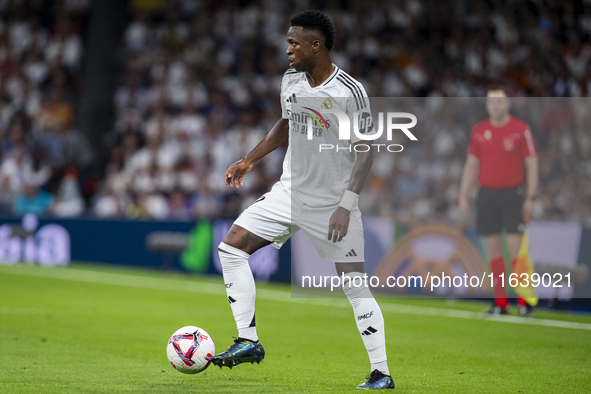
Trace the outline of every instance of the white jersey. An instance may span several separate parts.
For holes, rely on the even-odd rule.
[[[289,120],[289,144],[283,166],[283,173],[280,181],[294,196],[307,205],[320,207],[338,204],[348,187],[356,158],[352,145],[360,140],[353,131],[353,125],[351,121],[351,140],[339,140],[339,123],[336,115],[322,112],[328,109],[337,109],[345,113],[352,121],[354,112],[359,112],[360,132],[365,133],[371,129],[372,123],[368,97],[362,85],[334,64],[334,71],[321,86],[311,88],[304,72],[297,72],[293,69],[288,70],[283,77],[281,91],[282,117]],[[307,133],[307,118],[313,118],[313,139],[309,141]],[[332,145],[336,149],[319,149],[320,144]]]

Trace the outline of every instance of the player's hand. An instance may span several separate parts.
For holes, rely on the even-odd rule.
[[[339,242],[346,236],[348,229],[350,218],[350,211],[340,206],[339,206],[332,215],[329,221],[328,241],[332,240],[333,243]]]
[[[249,172],[252,168],[254,164],[249,162],[245,159],[241,159],[231,165],[228,169],[225,174],[224,179],[225,184],[233,188],[235,187],[237,189],[244,185],[242,180],[245,174]]]
[[[470,205],[467,198],[463,197],[460,197],[458,201],[461,214],[467,219],[470,219],[471,216],[471,212]]]
[[[526,199],[523,204],[522,209],[522,213],[523,221],[526,225],[530,221],[533,215],[534,205],[534,203],[532,199]]]

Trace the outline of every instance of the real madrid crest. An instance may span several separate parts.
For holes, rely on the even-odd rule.
[[[484,133],[484,137],[486,140],[490,140],[492,135],[491,131],[490,130],[486,130]]]
[[[504,139],[504,147],[506,151],[510,151],[513,150],[514,146],[514,144],[513,139],[509,138],[505,138],[507,139]]]
[[[332,109],[333,104],[332,103],[333,98],[331,97],[327,97],[321,105],[321,108],[324,109]]]

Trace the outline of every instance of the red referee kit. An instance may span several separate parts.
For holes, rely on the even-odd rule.
[[[524,158],[531,156],[536,156],[537,150],[529,126],[520,119],[511,116],[508,122],[500,127],[494,127],[488,119],[479,123],[473,128],[470,141],[469,154],[478,158],[480,163],[479,174],[479,186],[495,189],[504,189],[513,188],[524,184]]]

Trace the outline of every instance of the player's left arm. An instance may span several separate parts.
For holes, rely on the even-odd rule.
[[[537,155],[526,157],[524,161],[526,176],[526,192],[522,210],[523,219],[524,223],[528,223],[531,219],[533,214],[534,203],[537,193],[539,180],[538,159]]]
[[[524,133],[525,138],[524,151],[524,164],[525,170],[526,192],[522,209],[523,222],[527,224],[531,219],[533,215],[534,203],[538,190],[539,176],[537,150],[529,127],[527,127]]]
[[[329,221],[328,240],[334,243],[339,242],[347,235],[350,219],[350,214],[363,188],[372,166],[373,162],[373,153],[371,149],[367,152],[364,152],[365,149],[360,149],[361,153],[356,151],[355,163],[351,175],[348,188],[343,195],[338,207],[332,215]],[[355,89],[348,98],[346,106],[346,111],[349,118],[359,122],[360,130],[362,124],[361,119],[365,119],[363,129],[360,133],[366,133],[371,131],[373,123],[371,119],[370,103],[366,92],[361,84],[357,84]],[[356,136],[352,131],[351,136],[351,144],[353,147],[365,141]]]
[[[340,204],[330,218],[329,225],[328,240],[334,242],[340,242],[346,235],[348,231],[351,210],[363,188],[372,166],[373,162],[373,153],[371,149],[367,152],[357,152],[355,165],[354,165],[348,188],[345,192]],[[362,140],[352,145],[354,146],[363,142]]]

